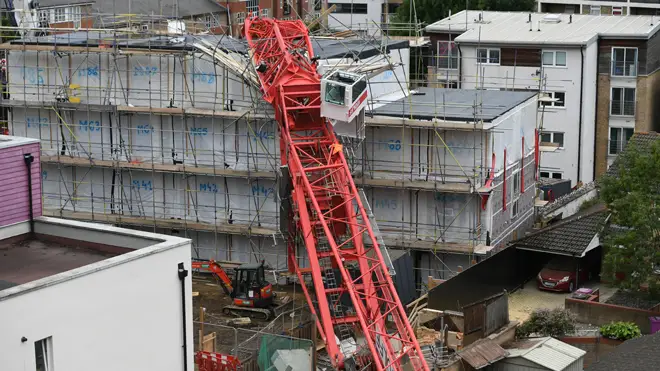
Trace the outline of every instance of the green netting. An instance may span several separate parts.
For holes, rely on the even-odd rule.
[[[260,339],[261,343],[258,356],[258,364],[261,371],[271,370],[273,364],[271,359],[276,350],[285,350],[302,349],[308,351],[311,355],[312,342],[308,340],[292,338],[268,334],[266,334]]]

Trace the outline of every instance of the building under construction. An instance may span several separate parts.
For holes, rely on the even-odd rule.
[[[288,261],[281,206],[280,139],[271,106],[262,100],[245,41],[227,36],[188,34],[177,29],[175,34],[148,36],[143,32],[112,30],[79,30],[63,34],[26,37],[1,45],[6,54],[7,82],[2,106],[8,108],[10,134],[41,139],[44,215],[100,222],[192,238],[195,257],[223,261],[246,262],[266,260],[272,268],[286,272]],[[381,239],[389,249],[408,250],[413,259],[419,291],[428,276],[446,279],[494,251],[532,224],[538,156],[536,137],[537,96],[531,92],[420,88],[410,90],[410,42],[401,40],[321,37],[312,39],[322,73],[338,69],[367,74],[370,96],[364,125],[357,128],[359,135],[343,146],[357,186],[362,188]]]

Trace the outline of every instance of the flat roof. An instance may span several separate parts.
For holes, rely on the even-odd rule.
[[[36,238],[27,238],[23,240],[13,242],[9,240],[0,241],[0,253],[3,257],[0,261],[0,290],[26,283],[94,263],[120,254],[110,253],[83,247],[75,244],[63,244],[58,242]]]
[[[459,43],[510,44],[557,45],[587,45],[599,37],[618,38],[647,38],[655,34],[660,26],[660,17],[654,16],[599,16],[575,14],[553,14],[541,13],[480,11],[472,10],[460,12],[427,26],[425,30],[430,33],[447,32],[463,33],[454,40]],[[531,26],[531,32],[529,22],[530,14],[532,19]]]
[[[481,90],[432,88],[423,87],[417,89],[416,93],[389,103],[370,111],[375,116],[388,116],[424,120],[441,119],[445,121],[467,121],[472,122],[476,119],[489,123],[518,105],[535,96],[535,92]],[[475,105],[481,105],[475,112]]]
[[[25,145],[35,143],[39,143],[39,140],[37,139],[21,137],[14,136],[0,135],[0,149],[12,147]]]

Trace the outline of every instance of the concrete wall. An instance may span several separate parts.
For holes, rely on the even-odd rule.
[[[620,321],[629,322],[633,322],[637,324],[643,334],[650,334],[650,322],[648,318],[652,316],[658,316],[660,312],[656,312],[602,303],[585,301],[576,299],[565,298],[565,308],[575,314],[578,322],[594,324],[598,326]]]
[[[40,156],[39,143],[28,143],[23,145],[0,148],[0,193],[0,227],[24,221],[29,220],[29,196],[31,191],[33,204],[32,208],[33,216],[38,218],[42,213],[42,207],[40,173]],[[28,189],[28,171],[24,159],[24,155],[29,153],[34,157],[34,161],[31,166],[30,172],[32,177],[32,190]],[[0,145],[5,140],[11,140],[10,137],[3,136],[0,140]]]
[[[35,369],[35,341],[52,338],[52,368],[67,370],[88,370],[92,364],[99,370],[140,369],[182,369],[184,361],[182,320],[187,322],[188,353],[185,359],[189,370],[193,369],[192,348],[193,350],[191,276],[185,279],[185,296],[186,316],[183,318],[181,285],[177,273],[177,265],[182,262],[190,270],[190,244],[181,245],[164,251],[151,247],[115,257],[87,266],[5,290],[23,290],[28,286],[42,286],[24,292],[0,298],[1,326],[0,345],[4,351],[0,362],[0,369],[7,370]],[[139,254],[144,256],[130,260]]]

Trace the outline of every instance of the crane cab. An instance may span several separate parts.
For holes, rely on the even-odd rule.
[[[343,71],[335,71],[321,79],[321,115],[332,120],[349,123],[362,112],[367,103],[368,93],[366,76]]]

